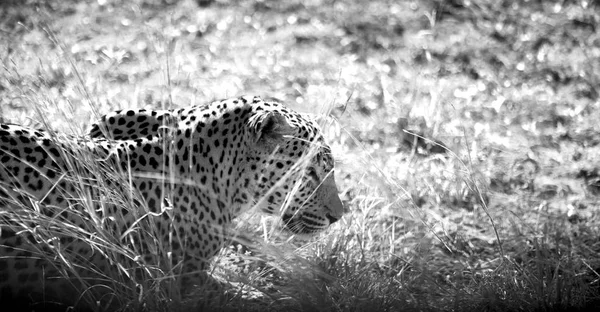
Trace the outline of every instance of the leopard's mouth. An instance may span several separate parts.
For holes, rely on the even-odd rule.
[[[284,215],[282,218],[286,229],[295,234],[313,234],[318,232],[324,230],[327,226],[313,220],[309,218],[304,218],[301,216],[288,215]]]

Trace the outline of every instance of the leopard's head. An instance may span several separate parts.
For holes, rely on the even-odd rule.
[[[249,121],[251,132],[251,145],[248,160],[253,180],[252,190],[254,198],[261,210],[267,213],[280,215],[286,227],[294,233],[313,233],[324,229],[341,218],[344,212],[344,207],[339,197],[334,175],[334,162],[330,147],[324,142],[321,130],[315,122],[306,118],[302,115],[288,109],[280,104],[263,102],[260,106],[255,106]]]

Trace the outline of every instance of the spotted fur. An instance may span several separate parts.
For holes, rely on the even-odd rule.
[[[14,125],[0,125],[0,301],[10,297],[23,295],[68,300],[80,285],[53,278],[64,274],[64,269],[51,265],[40,255],[55,247],[77,256],[74,264],[89,268],[80,274],[84,277],[111,270],[114,266],[99,246],[92,246],[71,233],[79,231],[85,237],[105,237],[118,245],[132,246],[140,254],[131,261],[155,264],[164,268],[179,268],[178,272],[188,277],[182,288],[199,282],[195,276],[207,268],[207,263],[224,245],[231,220],[244,211],[254,206],[269,214],[279,215],[287,228],[294,233],[313,233],[324,229],[341,217],[344,211],[337,193],[333,172],[333,159],[317,125],[279,103],[264,101],[258,97],[243,97],[179,109],[156,111],[139,109],[118,111],[102,117],[85,138],[76,138]],[[172,255],[172,264],[154,263],[156,253],[168,250]],[[140,237],[153,230],[159,241],[150,246]],[[36,224],[38,218],[46,218],[47,222]]]

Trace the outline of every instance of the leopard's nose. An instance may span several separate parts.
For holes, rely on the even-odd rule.
[[[332,224],[339,220],[339,218],[335,217],[328,213],[327,212],[326,216],[330,223],[331,224]]]
[[[327,217],[332,223],[340,219],[346,211],[339,197],[333,173],[330,173],[327,177],[323,182],[319,188],[318,192],[323,199],[324,205],[328,208]]]

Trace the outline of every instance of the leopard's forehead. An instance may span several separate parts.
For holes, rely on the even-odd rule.
[[[258,113],[271,111],[276,112],[284,116],[290,125],[297,129],[299,134],[306,134],[306,138],[313,138],[321,132],[319,125],[306,115],[295,111],[278,102],[272,101],[266,101],[257,96],[252,97],[244,96],[237,98],[215,101],[205,105],[201,105],[178,109],[174,112],[176,116],[180,116],[180,120],[189,124],[199,120],[208,121],[222,121],[226,123],[237,121]]]
[[[296,129],[296,134],[297,138],[313,143],[318,142],[322,143],[323,141],[322,133],[319,125],[305,114],[302,114],[288,108],[282,104],[275,102],[262,101],[254,104],[254,112],[267,111],[275,111],[285,117],[290,126]]]
[[[298,126],[305,126],[313,128],[318,128],[318,125],[305,115],[297,112],[288,108],[281,103],[275,102],[261,101],[263,102],[253,103],[254,111],[274,111],[279,113],[286,117],[287,120],[290,124]]]

